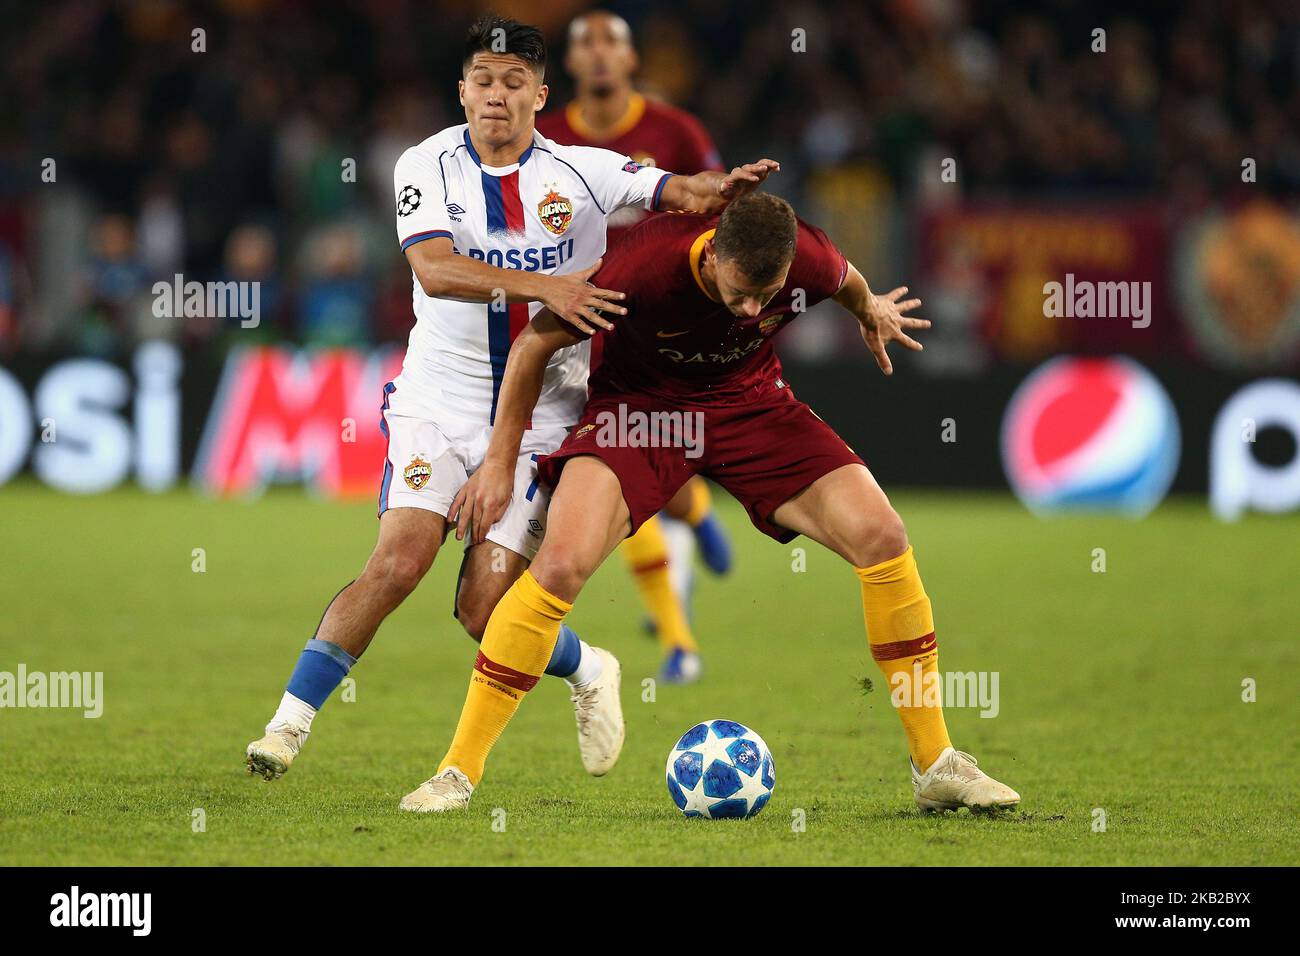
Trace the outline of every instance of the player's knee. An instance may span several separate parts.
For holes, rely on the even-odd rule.
[[[430,563],[421,556],[404,552],[384,550],[375,553],[368,564],[367,571],[374,585],[404,596],[410,594],[418,585],[427,571]]]
[[[566,600],[572,601],[580,591],[594,570],[586,558],[573,549],[557,547],[547,555],[539,555],[531,570],[538,583],[552,593]]]
[[[463,595],[457,598],[456,609],[456,618],[469,636],[477,642],[481,642],[493,609],[482,602]]]
[[[869,567],[902,555],[909,545],[905,526],[901,518],[893,508],[887,506],[864,516],[855,530],[854,539],[851,545],[853,563],[858,567]]]

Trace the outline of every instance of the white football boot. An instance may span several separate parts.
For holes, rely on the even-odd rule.
[[[590,775],[601,776],[609,772],[618,760],[625,738],[625,727],[620,698],[621,668],[618,660],[607,650],[594,647],[590,650],[601,657],[602,667],[600,675],[592,681],[573,689],[571,700],[574,704],[580,753],[583,765]]]
[[[399,805],[400,810],[415,812],[442,812],[467,808],[474,788],[468,777],[455,767],[448,767],[422,784],[415,790],[403,797]]]
[[[1020,795],[1010,788],[988,776],[978,768],[976,759],[971,755],[948,747],[923,775],[910,760],[914,798],[917,806],[924,811],[955,811],[964,805],[974,812],[1015,807],[1020,801]]]
[[[305,743],[310,732],[289,724],[282,724],[268,729],[263,737],[250,743],[246,749],[246,761],[249,774],[260,774],[267,780],[277,779],[285,774]]]

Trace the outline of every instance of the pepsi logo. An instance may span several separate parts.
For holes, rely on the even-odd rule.
[[[1144,367],[1126,358],[1065,358],[1050,360],[1030,375],[1015,392],[1004,415],[1002,429],[1002,461],[1012,489],[1027,507],[1041,513],[1069,510],[1112,510],[1139,516],[1150,512],[1165,496],[1177,470],[1180,452],[1180,435],[1177,413],[1165,389]]]

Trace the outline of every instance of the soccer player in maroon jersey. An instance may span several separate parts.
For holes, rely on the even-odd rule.
[[[562,144],[597,146],[624,153],[639,164],[688,173],[723,169],[719,153],[702,123],[691,114],[638,93],[632,81],[639,64],[629,25],[619,16],[605,11],[592,11],[576,17],[569,26],[565,68],[574,81],[576,97],[562,109],[551,108],[537,116],[537,129],[545,136]],[[614,248],[617,239],[644,216],[632,215],[626,219],[611,217],[609,247]]]
[[[539,464],[539,480],[554,487],[546,536],[532,565],[499,602],[488,623],[454,740],[435,777],[426,783],[426,809],[449,810],[467,806],[489,751],[544,666],[563,621],[586,581],[624,537],[655,513],[690,476],[706,474],[742,502],[756,528],[784,543],[803,533],[849,561],[859,581],[869,647],[888,680],[909,746],[914,800],[923,811],[1016,806],[1019,794],[984,774],[970,755],[953,749],[944,723],[933,616],[902,521],[863,462],[786,384],[771,339],[801,311],[829,297],[853,314],[882,372],[893,373],[885,347],[893,341],[919,351],[907,330],[927,329],[929,322],[908,314],[920,304],[903,287],[878,297],[822,231],[798,220],[788,202],[756,192],[731,203],[719,216],[655,216],[635,228],[592,280],[626,291],[626,313],[607,334],[604,361],[591,380],[591,396],[578,425],[557,451]],[[486,532],[511,499],[510,469],[551,354],[574,341],[574,334],[543,311],[516,341],[509,358],[487,461],[463,488],[452,508],[466,508],[477,536]]]
[[[687,173],[721,169],[720,155],[702,123],[691,114],[637,93],[632,81],[639,64],[630,28],[623,18],[601,9],[580,14],[569,24],[565,68],[575,84],[575,99],[562,109],[552,108],[538,115],[537,130],[558,143],[605,147],[629,155],[641,166],[651,165]],[[623,544],[622,553],[633,574],[665,654],[660,678],[675,683],[687,683],[699,677],[699,654],[686,609],[693,589],[691,567],[695,543],[706,566],[717,576],[729,573],[733,554],[726,531],[714,509],[708,483],[699,477],[687,482],[667,505],[663,513],[689,527],[692,535],[680,535],[673,529],[682,527],[650,518]],[[609,217],[608,248],[616,248],[624,233],[651,213],[625,208]],[[593,367],[599,367],[599,338],[592,353]]]

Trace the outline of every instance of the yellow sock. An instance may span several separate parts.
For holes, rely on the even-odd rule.
[[[544,589],[529,571],[525,571],[501,599],[489,620],[472,673],[467,695],[452,744],[439,766],[439,772],[449,766],[458,767],[476,786],[482,777],[487,756],[517,709],[524,696],[536,683],[546,666],[554,649],[561,623],[573,606]]]
[[[711,492],[707,482],[702,478],[695,476],[690,479],[689,484],[690,501],[685,520],[692,527],[698,526],[709,514],[713,508]]]
[[[625,560],[632,572],[643,602],[654,621],[661,646],[666,651],[679,647],[690,652],[698,652],[684,608],[672,586],[669,572],[667,544],[657,515],[643,523],[636,533],[623,542],[622,551]]]
[[[872,656],[886,677],[893,703],[903,723],[911,757],[921,771],[926,771],[945,748],[951,746],[942,710],[941,681],[931,605],[920,579],[913,553],[910,546],[902,555],[868,568],[855,570],[861,582],[865,624]]]

